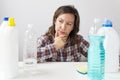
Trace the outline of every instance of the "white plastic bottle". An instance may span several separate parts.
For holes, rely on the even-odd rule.
[[[4,41],[4,31],[5,27],[8,27],[8,17],[4,17],[4,18],[0,26],[0,52],[2,56],[3,52],[3,47],[5,42]],[[2,57],[1,55],[0,57]]]
[[[104,45],[105,49],[105,72],[117,72],[119,67],[119,50],[120,46],[119,37],[117,33],[113,27],[112,22],[108,19],[106,19],[102,26],[104,26],[98,30],[98,34],[100,34],[100,35],[104,33],[105,35]]]
[[[2,44],[0,45],[2,45],[1,49],[2,51],[0,53],[0,80],[10,80],[12,78],[17,76],[18,74],[18,32],[15,26],[14,18],[9,18],[8,25],[4,30],[3,33],[2,38],[1,42],[2,40]]]
[[[27,29],[25,32],[24,45],[23,59],[24,65],[24,70],[32,72],[30,71],[33,70],[36,68],[37,60],[37,34],[34,28],[33,24],[28,24]]]

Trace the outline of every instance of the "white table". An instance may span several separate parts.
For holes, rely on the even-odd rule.
[[[20,64],[19,71],[19,75],[15,78],[11,80],[88,80],[88,79],[87,75],[84,75],[77,72],[76,69],[78,66],[83,66],[88,64],[84,62],[53,62],[51,63],[41,63],[37,65],[37,68],[35,72],[26,72],[24,71],[21,63]],[[116,72],[118,73],[106,73],[105,76],[105,80],[120,80],[120,72]]]

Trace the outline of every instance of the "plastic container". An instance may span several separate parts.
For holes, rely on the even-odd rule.
[[[88,75],[90,79],[91,80],[100,80],[104,79],[104,64],[105,60],[104,62],[105,58],[105,52],[104,48],[103,43],[105,36],[93,35],[89,35],[89,38],[88,36],[90,43],[90,45],[88,51]]]
[[[105,38],[104,34],[100,35],[97,34],[97,31],[99,26],[99,22],[95,22],[97,21],[95,20],[99,21],[97,20],[99,19],[95,19],[94,22],[94,26],[91,28],[90,29],[88,37],[90,45],[88,49],[88,74],[89,80],[103,80],[104,79],[104,75],[105,61],[105,50],[103,44]]]
[[[1,40],[0,39],[1,43],[0,41],[1,45],[0,43],[1,46],[0,49],[1,47],[0,52],[0,80],[10,80],[10,78],[13,78],[17,76],[18,74],[18,34],[17,30],[15,26],[14,18],[9,18],[8,25],[4,30],[3,33]]]
[[[104,26],[98,30],[98,34],[100,35],[104,33],[105,35],[104,45],[105,49],[105,72],[118,72],[119,64],[119,51],[120,47],[119,43],[120,45],[119,38],[119,37],[117,33],[113,27],[112,26],[112,22],[110,20],[106,19],[102,26]]]
[[[36,68],[37,60],[37,34],[34,28],[33,24],[28,24],[27,28],[25,32],[24,45],[24,50],[23,54],[24,52],[23,56],[24,68],[24,70],[32,72],[30,71],[33,70]]]

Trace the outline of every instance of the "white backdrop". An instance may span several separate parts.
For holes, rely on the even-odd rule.
[[[23,48],[24,32],[26,28],[27,24],[31,23],[35,25],[36,29],[37,33],[38,31],[39,36],[48,30],[48,29],[52,22],[53,15],[55,11],[59,6],[64,5],[73,5],[78,9],[80,16],[81,21],[80,24],[80,32],[78,33],[82,34],[87,40],[87,37],[89,29],[93,24],[93,19],[97,17],[98,18],[102,19],[106,17],[112,20],[113,22],[114,27],[118,32],[120,37],[120,0],[0,0],[0,23],[1,23],[4,16],[13,17],[15,18],[16,24],[18,28],[20,35],[19,34],[20,42],[19,54],[20,58],[18,59],[22,60]]]

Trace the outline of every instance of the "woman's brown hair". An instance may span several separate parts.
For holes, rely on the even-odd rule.
[[[53,17],[53,23],[51,27],[49,29],[47,33],[46,31],[46,35],[51,39],[55,36],[55,22],[58,16],[62,14],[69,13],[74,15],[75,16],[74,27],[72,31],[71,31],[69,35],[70,41],[71,43],[69,44],[74,45],[76,40],[77,34],[79,30],[80,19],[77,9],[73,8],[75,7],[70,5],[64,5],[66,6],[62,6],[58,8],[55,12],[54,16]]]

